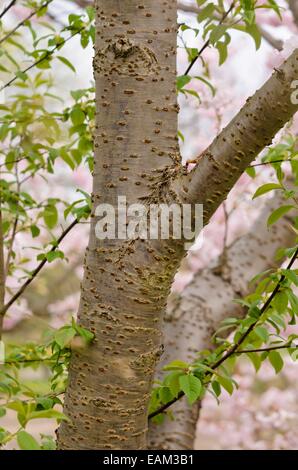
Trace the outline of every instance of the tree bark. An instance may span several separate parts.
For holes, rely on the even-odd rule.
[[[95,237],[95,208],[100,203],[107,203],[117,206],[117,196],[125,195],[129,204],[145,201],[154,203],[191,202],[206,203],[205,222],[211,216],[246,167],[275,134],[291,117],[298,108],[290,103],[290,84],[297,76],[298,50],[246,106],[249,114],[244,109],[208,150],[203,160],[189,176],[180,163],[177,139],[176,70],[176,7],[171,1],[133,0],[96,0],[96,37],[94,67],[96,86],[96,102],[95,155],[92,222],[78,317],[80,324],[94,332],[95,338],[92,347],[80,353],[74,352],[71,359],[69,383],[65,398],[64,410],[72,422],[63,422],[58,433],[59,449],[142,449],[146,447],[147,411],[155,365],[161,354],[162,320],[171,283],[185,253],[183,240],[137,240],[130,242],[117,239],[100,241]],[[275,107],[275,115],[269,107],[273,102]]]
[[[297,26],[298,24],[298,4],[297,0],[288,0],[289,6],[293,15],[294,20]]]
[[[257,274],[268,269],[278,267],[274,257],[276,250],[280,247],[291,246],[295,239],[295,234],[289,227],[287,219],[280,219],[269,231],[266,226],[266,221],[271,212],[281,206],[283,202],[282,198],[278,193],[274,198],[269,200],[248,233],[238,239],[226,249],[224,256],[214,261],[211,266],[198,271],[180,296],[170,296],[164,328],[164,337],[165,353],[161,362],[158,367],[157,378],[165,374],[162,370],[163,366],[179,358],[184,361],[191,362],[195,357],[197,352],[206,349],[212,348],[211,338],[221,322],[227,317],[240,315],[244,312],[239,305],[233,302],[234,299],[245,296],[249,293],[249,282]],[[167,418],[162,425],[150,424],[149,429],[149,448],[154,449],[181,450],[194,448],[196,429],[201,404],[197,403],[192,407],[188,405],[186,400],[182,399],[173,406],[174,422]]]
[[[65,449],[141,449],[146,447],[147,409],[155,364],[161,353],[161,321],[171,283],[182,256],[182,248],[165,243],[138,240],[132,243],[121,240],[98,240],[95,236],[96,219],[93,214],[89,245],[87,252],[78,321],[97,335],[93,345],[85,354],[74,353],[71,363],[69,384],[65,401],[65,411],[73,424],[63,423],[59,431],[59,447]],[[178,166],[176,83],[176,9],[170,1],[134,0],[104,0],[96,2],[96,15],[97,33],[94,62],[97,116],[95,139],[95,158],[93,195],[94,207],[99,203],[109,203],[117,207],[117,195],[125,195],[129,204],[140,202],[144,196],[160,198],[169,176]]]
[[[4,251],[4,245],[3,228],[2,224],[3,224],[2,218],[1,201],[0,199],[0,310],[3,308],[5,299],[5,272]],[[2,337],[3,323],[3,321],[4,315],[0,315],[0,341]]]
[[[196,166],[189,174],[176,177],[173,185],[178,194],[179,200],[185,203],[199,203],[204,204],[204,220],[206,224],[212,215],[225,198],[242,173],[247,167],[265,147],[271,144],[274,137],[281,128],[288,122],[298,109],[297,100],[293,100],[293,92],[292,83],[297,79],[298,71],[298,49],[295,49],[286,61],[278,68],[274,72],[271,77],[252,97],[248,98],[242,109],[220,133],[206,150],[199,158]]]

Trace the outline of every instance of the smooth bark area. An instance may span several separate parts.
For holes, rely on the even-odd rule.
[[[197,352],[206,349],[212,348],[211,338],[221,322],[228,317],[241,315],[243,311],[241,307],[232,301],[248,294],[250,289],[249,282],[258,273],[278,266],[275,256],[276,250],[281,247],[291,246],[295,239],[295,235],[289,226],[289,221],[283,218],[268,230],[266,226],[266,221],[271,212],[281,206],[284,200],[278,193],[274,198],[269,200],[248,233],[238,239],[226,249],[224,255],[213,262],[211,266],[197,272],[181,295],[170,296],[164,327],[164,335],[165,353],[157,371],[157,379],[166,373],[162,371],[163,366],[177,359],[189,362],[195,358]],[[172,411],[175,417],[174,421],[167,418],[162,425],[150,424],[149,431],[149,448],[175,450],[193,449],[200,408],[200,404],[196,403],[192,408],[188,404],[184,397],[173,406]]]
[[[297,50],[221,134],[207,151],[195,170],[188,176],[181,165],[177,141],[176,63],[176,5],[172,1],[132,0],[96,0],[96,40],[94,64],[97,112],[95,134],[95,158],[93,200],[94,204],[89,244],[85,262],[85,271],[78,317],[80,324],[94,332],[95,338],[92,347],[82,352],[74,352],[71,362],[69,383],[65,399],[65,411],[72,423],[63,422],[58,433],[59,449],[142,449],[146,447],[147,411],[155,365],[161,354],[162,321],[168,295],[173,278],[185,253],[183,240],[129,241],[116,239],[101,241],[95,237],[96,208],[99,203],[108,203],[117,206],[117,195],[126,196],[128,204],[143,202],[149,203],[178,202],[205,203],[205,223],[223,200],[245,168],[271,140],[275,134],[291,117],[298,108],[290,103],[290,84],[297,76]]]

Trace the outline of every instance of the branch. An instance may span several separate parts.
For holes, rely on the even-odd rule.
[[[5,271],[4,269],[5,275],[5,279],[6,279],[9,272],[9,267],[11,258],[13,253],[13,249],[16,235],[17,234],[17,230],[19,219],[19,215],[18,210],[15,216],[11,235],[9,242],[6,261],[5,266]],[[20,192],[21,185],[19,181],[18,166],[18,164],[16,164],[15,169],[16,182],[17,190],[18,196]]]
[[[2,216],[1,203],[1,198],[0,201],[0,309],[3,308],[5,300],[5,271],[4,252],[4,247],[3,226]],[[4,317],[0,316],[0,341],[2,336],[3,318]]]
[[[280,51],[283,49],[283,41],[279,40],[274,37],[266,30],[261,26],[259,24],[258,27],[264,39],[274,48]],[[180,1],[177,2],[178,9],[187,13],[192,13],[197,14],[200,12],[200,8],[194,5],[187,5]]]
[[[45,60],[49,59],[56,51],[56,50],[61,48],[64,45],[71,39],[85,29],[85,26],[84,26],[74,33],[67,38],[62,41],[49,51],[46,52],[42,57],[32,64],[25,69],[20,72],[22,73],[26,73],[32,69],[34,68]],[[4,89],[8,87],[18,79],[18,75],[15,75],[11,80],[6,83],[0,88],[0,92],[4,90]]]
[[[195,56],[187,68],[184,74],[185,76],[189,74],[190,71],[201,55],[204,51],[209,45],[210,44],[210,40],[208,39],[199,51],[197,55],[198,56]],[[232,2],[232,3],[228,10],[224,13],[219,22],[219,24],[218,26],[222,24],[231,12],[233,9],[235,5],[235,2]]]
[[[266,201],[257,218],[247,232],[225,248],[224,253],[211,261],[207,266],[194,274],[193,278],[180,295],[172,294],[169,299],[164,325],[164,347],[165,351],[157,370],[156,380],[162,380],[164,376],[163,367],[178,358],[188,363],[196,359],[198,351],[213,349],[212,337],[224,320],[229,316],[243,318],[245,311],[240,305],[234,302],[234,298],[245,297],[252,292],[250,282],[257,274],[280,266],[282,260],[276,261],[275,254],[279,246],[290,247],[295,243],[295,235],[283,218],[279,219],[272,230],[268,230],[265,222],[271,213],[284,203],[284,198],[281,192],[276,192],[274,196]],[[181,400],[174,405],[172,411],[175,417],[174,422],[168,419],[158,425],[150,422],[149,429],[149,449],[178,450],[193,449],[197,423],[200,411],[200,402],[196,402],[191,408],[185,400]]]
[[[0,321],[3,317],[12,304],[18,300],[19,298],[36,277],[47,262],[47,258],[44,258],[32,273],[30,278],[27,279],[21,287],[11,299],[4,305],[0,311]],[[49,253],[56,251],[56,250],[59,245],[67,235],[72,229],[74,227],[80,222],[76,218],[65,230],[59,237],[55,246],[53,246]]]
[[[5,7],[4,8],[0,15],[0,20],[9,10],[9,9],[13,7],[17,0],[11,0],[11,2]]]
[[[245,353],[246,354],[251,353],[268,352],[276,350],[286,349],[290,348],[293,349],[297,349],[298,347],[298,345],[293,345],[292,347],[290,343],[287,343],[282,345],[273,346],[266,348],[251,349],[236,351],[235,354],[241,354]]]
[[[172,188],[182,203],[199,203],[204,204],[204,223],[208,222],[211,216],[223,201],[240,176],[250,164],[265,147],[270,144],[277,133],[293,116],[298,109],[298,104],[294,104],[294,100],[291,100],[293,91],[292,84],[297,78],[298,68],[298,48],[290,56],[279,69],[276,69],[272,76],[254,96],[247,99],[246,103],[242,109],[234,118],[226,128],[222,130],[212,143],[200,157],[195,167],[190,173],[179,176],[172,183]]]

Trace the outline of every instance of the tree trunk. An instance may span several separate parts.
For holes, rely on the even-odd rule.
[[[194,360],[197,352],[212,347],[211,338],[221,322],[228,317],[242,315],[243,309],[232,300],[246,296],[249,292],[249,282],[258,273],[277,266],[274,256],[278,248],[289,246],[294,243],[295,235],[284,218],[279,220],[269,231],[266,226],[266,221],[271,212],[281,206],[283,202],[282,197],[278,194],[267,202],[260,215],[248,233],[238,239],[226,249],[224,256],[214,261],[211,266],[198,271],[180,296],[170,296],[164,328],[165,343],[165,354],[157,370],[157,379],[163,375],[162,367],[172,361],[179,359],[188,362]],[[197,421],[199,417],[200,404],[196,403],[191,408],[183,398],[175,404],[171,409],[175,416],[174,422],[167,418],[162,425],[150,424],[149,429],[149,448],[154,449],[182,450],[194,448]]]
[[[290,118],[298,107],[290,103],[290,84],[296,77],[297,51],[248,105],[252,118],[246,118],[245,111],[228,127],[227,143],[223,142],[225,130],[209,150],[199,168],[187,176],[181,165],[177,141],[176,69],[176,4],[169,0],[121,0],[96,0],[96,37],[94,67],[96,86],[96,99],[95,158],[93,196],[94,207],[78,318],[81,324],[95,333],[93,346],[81,353],[74,352],[71,361],[69,383],[65,399],[65,411],[72,423],[63,422],[58,433],[59,449],[142,449],[146,447],[147,411],[155,365],[161,353],[161,338],[162,318],[173,277],[185,252],[183,240],[157,240],[128,242],[119,239],[100,241],[95,237],[96,207],[99,203],[107,203],[117,206],[117,197],[125,195],[129,204],[143,202],[206,202],[205,221],[211,216],[248,164]],[[234,135],[246,132],[246,137],[241,136],[239,150],[234,150]],[[275,113],[269,112],[270,104],[278,102],[282,103]],[[220,156],[221,148],[223,152],[222,163]],[[220,175],[223,182],[217,182]],[[187,184],[191,191],[187,194]]]
[[[65,402],[65,413],[72,419],[72,424],[62,423],[59,433],[59,447],[65,449],[141,449],[146,447],[147,409],[155,364],[161,353],[161,321],[171,283],[180,261],[182,251],[176,244],[145,241],[99,240],[94,236],[96,219],[93,215],[78,321],[96,334],[95,342],[86,355],[74,353],[71,363],[69,384]],[[117,195],[125,195],[128,204],[137,203],[145,196],[162,196],[163,186],[171,172],[175,172],[178,163],[176,85],[176,8],[169,1],[135,0],[104,0],[96,2],[97,35],[94,64],[96,87],[97,113],[93,199],[95,208],[98,203],[110,203],[117,207]]]

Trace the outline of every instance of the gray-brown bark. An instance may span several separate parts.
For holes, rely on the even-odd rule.
[[[217,208],[226,197],[228,193],[242,173],[261,151],[266,146],[271,144],[273,138],[280,129],[288,122],[298,109],[298,104],[292,99],[293,89],[291,85],[298,77],[298,49],[295,49],[286,61],[278,68],[274,72],[271,77],[252,97],[248,98],[242,109],[226,127],[220,133],[200,157],[196,166],[189,174],[177,178],[174,184],[175,189],[179,193],[179,197],[183,202],[204,204],[204,221],[208,221]]]
[[[102,242],[95,237],[95,219],[93,215],[78,321],[96,334],[95,342],[85,355],[74,354],[71,363],[69,384],[65,402],[65,411],[73,424],[63,423],[59,432],[59,447],[65,449],[140,449],[146,447],[147,409],[154,367],[160,353],[162,315],[173,277],[182,255],[179,248],[157,242],[138,241],[131,243],[121,240],[106,240]],[[97,35],[94,64],[96,84],[97,116],[95,135],[95,161],[93,198],[95,207],[98,203],[111,203],[117,206],[117,195],[125,195],[129,204],[139,202],[142,197],[150,195],[153,199],[161,194],[168,175],[174,172],[178,163],[176,85],[176,9],[170,1],[156,2],[149,0],[105,0],[96,2]]]
[[[160,345],[162,320],[171,283],[185,252],[183,240],[134,241],[112,240],[99,241],[95,235],[95,207],[100,203],[117,204],[117,196],[125,195],[129,204],[147,200],[155,203],[168,202],[202,202],[206,204],[205,220],[207,221],[248,164],[290,118],[298,107],[288,103],[290,84],[296,74],[297,51],[247,106],[250,117],[244,109],[236,120],[218,138],[208,151],[197,169],[183,179],[177,143],[176,68],[176,8],[171,1],[133,0],[96,0],[96,40],[94,65],[96,88],[95,162],[93,196],[94,205],[89,245],[87,251],[78,322],[95,333],[93,346],[82,353],[74,352],[71,362],[69,383],[65,399],[65,411],[72,423],[62,422],[58,436],[59,449],[141,449],[146,447],[147,411],[155,365],[161,353]],[[269,98],[271,103],[280,102],[280,109],[276,109],[276,116],[269,119]]]
[[[282,218],[269,231],[266,227],[266,221],[271,212],[282,205],[282,197],[278,194],[267,202],[260,215],[247,234],[238,239],[226,249],[225,256],[214,261],[211,266],[197,272],[192,280],[179,297],[175,296],[170,296],[164,329],[164,337],[165,353],[156,373],[159,378],[163,375],[162,366],[178,358],[187,362],[192,361],[198,351],[212,347],[211,338],[221,322],[227,317],[241,315],[243,311],[239,305],[233,302],[234,298],[244,297],[249,291],[249,282],[256,274],[270,268],[276,267],[275,252],[280,246],[291,246],[295,238],[295,234],[289,227],[289,222]],[[199,415],[199,403],[190,408],[185,398],[171,407],[175,417],[174,421],[166,419],[162,425],[150,424],[149,431],[149,447],[153,449],[193,449],[197,422]]]

